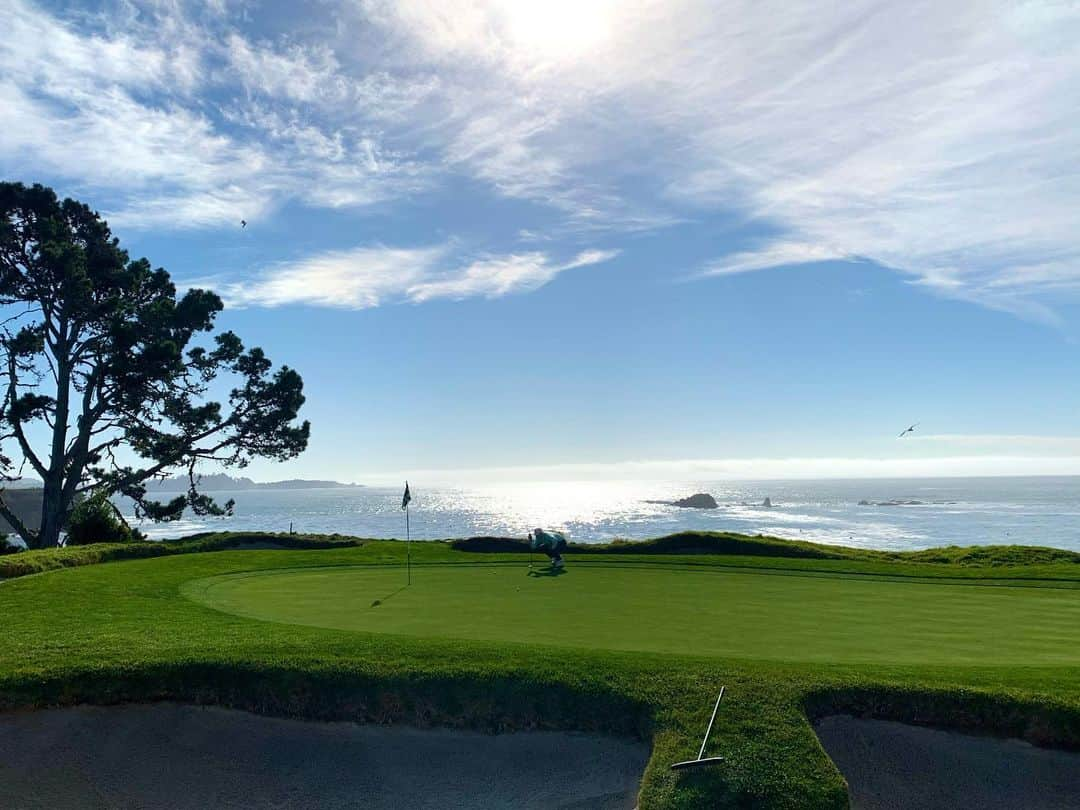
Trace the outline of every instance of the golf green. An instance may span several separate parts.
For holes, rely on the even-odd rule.
[[[606,562],[574,564],[561,576],[529,575],[521,564],[427,565],[413,570],[411,586],[405,587],[405,570],[387,566],[348,566],[244,572],[189,581],[181,589],[186,597],[216,610],[259,620],[361,632],[786,661],[952,665],[1080,665],[1080,590],[1015,583],[999,584],[894,580],[856,576],[703,570],[675,565],[622,565]]]

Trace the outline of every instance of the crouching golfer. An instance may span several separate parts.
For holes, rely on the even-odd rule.
[[[562,569],[564,565],[561,553],[567,549],[567,542],[565,536],[558,532],[547,532],[537,527],[529,536],[531,549],[541,551],[547,555],[551,561],[552,569]]]

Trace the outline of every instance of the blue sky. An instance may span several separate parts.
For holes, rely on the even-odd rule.
[[[817,4],[688,0],[359,0],[292,7],[250,2],[130,2],[83,6],[0,0],[10,32],[0,44],[0,175],[45,183],[101,209],[128,250],[170,270],[180,284],[214,287],[230,305],[220,322],[304,374],[313,435],[310,451],[288,465],[253,464],[253,478],[328,477],[357,481],[607,477],[701,478],[842,475],[1080,473],[1076,316],[1080,271],[1080,9],[1066,3],[852,3],[825,11]],[[912,421],[921,423],[914,437],[895,437]]]

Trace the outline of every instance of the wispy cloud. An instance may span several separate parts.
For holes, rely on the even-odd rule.
[[[1018,434],[915,434],[904,437],[905,442],[927,443],[946,446],[976,447],[985,451],[1002,452],[1011,452],[1023,455],[1033,451],[1049,452],[1053,455],[1063,455],[1080,454],[1080,436],[1061,436]]]
[[[883,4],[866,0],[823,11],[819,3],[693,1],[554,4],[523,45],[516,4],[472,0],[365,2],[388,25],[410,37],[421,57],[468,78],[469,99],[482,99],[482,109],[472,108],[450,151],[505,193],[564,203],[566,190],[582,183],[634,200],[625,178],[646,178],[645,188],[661,187],[669,204],[767,225],[778,236],[755,251],[717,257],[708,269],[721,273],[858,256],[908,274],[927,290],[1049,320],[1048,295],[1080,292],[1080,248],[1072,232],[1080,195],[1080,175],[1071,157],[1080,151],[1080,115],[1073,90],[1080,76],[1080,15],[1073,4],[1035,2],[1009,5],[977,0]],[[563,51],[543,38],[587,20],[581,29],[596,32],[588,47]]]
[[[409,287],[406,292],[409,299],[417,303],[437,298],[461,299],[479,296],[490,298],[534,290],[546,284],[564,271],[608,261],[619,254],[614,250],[590,250],[581,253],[569,261],[562,263],[553,262],[546,254],[538,252],[486,258],[472,263],[463,269],[451,272],[442,277],[423,281]]]
[[[710,261],[703,270],[704,275],[728,275],[775,267],[840,260],[848,260],[852,258],[841,250],[830,246],[813,244],[789,243],[775,243],[758,251],[743,252]]]
[[[21,0],[0,0],[8,34],[0,42],[0,102],[13,125],[0,130],[0,162],[64,178],[106,200],[109,217],[130,227],[205,227],[271,215],[292,200],[311,207],[364,207],[410,197],[463,174],[496,196],[540,203],[559,217],[551,232],[641,231],[691,219],[773,236],[752,249],[714,257],[705,270],[716,275],[857,256],[903,273],[926,290],[1049,321],[1059,297],[1080,295],[1080,243],[1075,238],[1075,213],[1080,207],[1080,104],[1080,10],[1072,3],[971,1],[887,3],[861,0],[823,10],[819,3],[775,0],[551,0],[543,5],[495,0],[360,0],[332,10],[288,37],[256,37],[240,15],[177,3],[125,3],[130,15],[65,17]]]
[[[364,206],[423,188],[432,169],[385,145],[374,123],[399,116],[437,84],[424,74],[397,80],[378,70],[347,75],[328,47],[251,42],[216,19],[212,29],[183,16],[184,4],[151,5],[126,20],[126,28],[76,26],[21,0],[0,0],[0,11],[11,28],[0,43],[0,105],[16,125],[0,129],[0,161],[19,166],[22,172],[62,177],[92,191],[114,226],[183,229],[235,224],[242,218],[255,222],[293,198],[318,207]]]
[[[565,271],[607,261],[619,253],[613,250],[587,250],[568,261],[558,263],[542,252],[485,257],[462,265],[448,245],[422,248],[363,247],[342,251],[330,251],[295,262],[271,267],[242,282],[210,279],[198,281],[198,285],[216,287],[233,305],[272,307],[295,304],[350,309],[366,309],[388,302],[405,301],[419,303],[442,298],[457,300],[473,297],[495,298],[535,290]]]

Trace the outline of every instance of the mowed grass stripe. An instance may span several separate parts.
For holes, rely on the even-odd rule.
[[[801,662],[1011,666],[1080,665],[1080,592],[1048,588],[976,588],[965,585],[833,577],[764,576],[728,571],[634,569],[630,567],[579,566],[559,577],[527,577],[521,565],[427,567],[414,572],[413,586],[406,589],[401,568],[346,567],[265,572],[205,579],[186,584],[182,591],[193,600],[221,611],[254,619],[343,630],[417,636]]]

